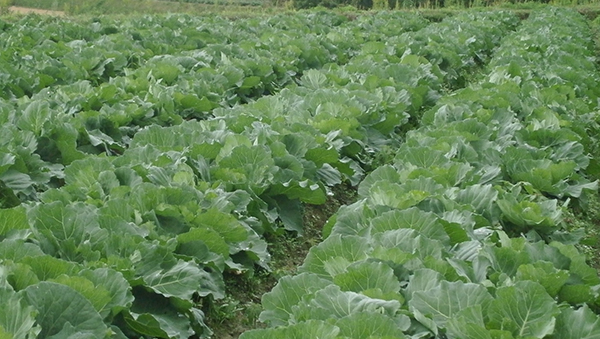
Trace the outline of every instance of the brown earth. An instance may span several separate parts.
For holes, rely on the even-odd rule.
[[[203,308],[207,316],[207,324],[214,331],[213,338],[226,339],[237,339],[243,332],[253,329],[262,328],[266,325],[257,320],[262,309],[261,302],[262,295],[270,291],[283,276],[295,273],[297,268],[301,265],[310,249],[322,241],[322,231],[325,224],[333,214],[337,212],[340,206],[353,204],[357,199],[356,187],[341,184],[332,188],[333,193],[324,205],[304,205],[304,234],[300,237],[290,231],[280,235],[267,235],[266,239],[269,244],[269,250],[272,256],[271,271],[258,269],[250,275],[225,275],[226,288],[228,297],[224,301],[211,302]]]
[[[21,7],[15,6],[11,6],[7,9],[10,13],[21,14],[28,14],[33,13],[42,15],[59,16],[66,16],[66,13],[63,11],[57,11],[40,9]]]

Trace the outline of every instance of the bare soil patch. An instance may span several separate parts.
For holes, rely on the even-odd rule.
[[[23,14],[28,14],[33,13],[42,15],[59,16],[66,16],[66,13],[63,11],[57,11],[40,9],[23,7],[15,6],[10,6],[8,9],[10,13]]]
[[[261,302],[262,295],[270,291],[283,276],[295,273],[297,269],[303,262],[310,249],[321,242],[323,227],[332,216],[344,205],[350,205],[357,200],[357,193],[356,188],[346,184],[341,184],[332,188],[333,192],[324,205],[313,205],[305,204],[304,209],[304,233],[301,237],[291,231],[280,235],[267,235],[266,239],[269,244],[269,250],[272,256],[272,260],[270,264],[272,271],[258,269],[250,274],[240,275],[225,275],[225,280],[228,297],[224,300],[209,302],[204,308],[207,318],[207,324],[214,332],[213,337],[221,339],[236,339],[244,332],[252,329],[263,328],[267,326],[257,320],[262,309]]]

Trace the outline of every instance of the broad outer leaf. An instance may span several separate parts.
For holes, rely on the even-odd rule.
[[[262,303],[264,310],[260,315],[259,320],[268,323],[272,326],[279,326],[287,324],[292,314],[292,307],[298,304],[304,298],[309,298],[317,291],[331,284],[330,281],[323,279],[312,273],[303,273],[296,276],[286,276],[280,279],[277,285],[269,292],[263,295],[262,299]]]
[[[334,278],[334,282],[344,290],[347,291],[351,291],[359,293],[371,289],[379,289],[384,293],[394,293],[399,292],[401,286],[391,267],[381,262],[371,262],[363,261],[348,267],[348,271],[337,275]]]
[[[584,304],[584,306],[577,310],[570,308],[565,308],[557,318],[555,332],[551,338],[556,339],[600,339],[600,316],[596,314],[588,308],[588,306]]]
[[[249,187],[258,195],[262,194],[267,186],[266,182],[270,182],[274,173],[277,169],[270,153],[260,146],[253,147],[239,146],[232,150],[230,156],[223,158],[219,163],[219,169],[215,171],[215,177],[227,181],[233,181],[233,183]],[[232,173],[237,180],[233,180],[230,176]],[[241,174],[241,177],[236,176]]]
[[[246,230],[242,225],[239,220],[235,218],[232,214],[224,213],[215,208],[211,208],[205,212],[196,216],[197,217],[193,220],[200,225],[214,230],[219,233],[222,238],[227,242],[235,243],[245,241],[248,235]]]
[[[5,240],[0,243],[0,257],[4,260],[12,260],[17,262],[21,260],[25,257],[30,257],[43,256],[44,254],[40,248],[36,245],[31,243],[27,243],[22,240]]]
[[[424,291],[432,289],[436,287],[443,278],[443,276],[438,272],[428,268],[422,268],[414,271],[414,274],[409,278],[409,282],[404,292],[406,300],[411,300],[415,292]]]
[[[369,202],[375,205],[381,205],[401,209],[406,209],[416,205],[429,197],[432,194],[428,191],[415,189],[411,190],[405,186],[394,183],[382,181],[374,183],[369,192]]]
[[[443,280],[440,285],[428,290],[414,293],[409,303],[410,310],[418,309],[420,313],[431,316],[436,323],[438,327],[443,328],[448,320],[455,316],[458,312],[468,307],[476,305],[480,305],[485,309],[492,300],[492,297],[483,285],[470,283],[464,283],[460,281],[454,282],[450,282]]]
[[[389,249],[398,249],[415,255],[424,261],[428,256],[434,259],[442,259],[443,254],[442,253],[445,249],[443,244],[440,241],[423,236],[413,229],[407,228],[400,228],[400,229],[388,231],[382,233],[378,233],[373,236],[373,242],[374,246],[380,245]]]
[[[511,331],[514,336],[542,338],[547,335],[552,334],[555,328],[555,317],[559,312],[558,306],[553,298],[549,296],[543,286],[537,283],[530,281],[519,281],[513,286],[508,286],[499,288],[496,293],[496,299],[491,303],[488,314],[490,321],[490,327],[497,329],[502,329]]]
[[[560,253],[569,258],[571,261],[569,268],[570,273],[577,276],[583,283],[587,285],[592,286],[600,284],[600,277],[595,269],[589,266],[586,261],[586,256],[579,251],[575,246],[571,245],[566,245],[556,242],[554,242],[550,245],[559,249]]]
[[[93,270],[86,270],[79,273],[81,276],[86,278],[93,283],[96,293],[101,293],[109,298],[106,301],[98,311],[104,318],[112,314],[115,314],[124,309],[130,306],[133,301],[133,297],[130,290],[130,286],[127,282],[122,273],[113,270],[108,268],[100,268]]]
[[[60,254],[62,258],[80,262],[82,254],[82,248],[89,247],[89,242],[96,242],[101,241],[101,236],[102,232],[99,227],[96,211],[92,206],[81,203],[76,203],[65,206],[62,202],[53,202],[53,203],[37,205],[30,213],[34,228],[34,233],[40,242],[40,246],[46,253],[53,254]]]
[[[28,229],[29,225],[27,221],[25,210],[22,206],[9,209],[0,209],[0,236],[3,236],[7,234],[11,231],[16,230]]]
[[[532,261],[529,254],[525,251],[509,247],[499,247],[488,245],[483,245],[486,246],[483,250],[485,254],[490,260],[493,269],[500,273],[504,273],[512,277],[517,273],[517,270],[521,265],[528,264]]]
[[[345,271],[347,266],[354,262],[365,259],[370,246],[364,238],[355,236],[348,236],[332,235],[323,242],[310,250],[303,265],[299,269],[300,272],[310,272],[318,274],[321,278],[329,279],[337,274]]]
[[[473,305],[462,310],[456,314],[456,316],[449,320],[447,324],[448,337],[452,339],[492,339],[490,332],[485,327],[481,305]]]
[[[4,153],[3,151],[3,153],[0,157],[0,174],[4,173],[7,169],[11,167],[15,162],[16,156],[9,153]]]
[[[303,206],[299,199],[290,200],[287,196],[279,195],[270,201],[270,204],[276,206],[279,218],[283,224],[284,228],[289,231],[294,231],[301,235],[303,234],[304,225],[303,216]]]
[[[71,275],[76,275],[77,272],[81,270],[81,266],[71,262],[63,260],[47,255],[42,256],[28,257],[23,258],[21,262],[27,265],[33,271],[40,281],[56,278],[62,274]]]
[[[313,339],[317,338],[322,339],[336,339],[340,331],[338,327],[327,323],[323,321],[313,320],[285,327],[253,330],[244,333],[238,338],[243,339]]]
[[[341,206],[336,215],[327,222],[332,224],[331,234],[354,235],[364,236],[370,232],[369,224],[371,215],[372,213],[366,205],[366,200],[362,200],[350,205]],[[325,238],[329,236],[329,234],[324,234]]]
[[[27,191],[31,186],[35,184],[31,177],[28,174],[22,173],[12,169],[10,169],[0,175],[0,181],[7,187],[16,191]]]
[[[367,312],[371,312],[395,316],[401,305],[399,301],[395,300],[385,300],[372,298],[358,293],[341,291],[337,285],[330,285],[315,293],[314,298],[310,300],[303,300],[294,310],[294,316],[297,321],[306,321],[312,319],[319,319],[323,320],[331,318],[342,318],[356,313]]]
[[[340,329],[340,335],[350,338],[357,339],[367,339],[375,337],[383,337],[387,336],[399,339],[406,338],[393,318],[382,314],[367,312],[363,312],[361,313],[354,313],[337,321],[336,324]]]
[[[7,285],[13,288],[14,290],[19,291],[26,288],[31,285],[39,283],[40,281],[30,266],[22,263],[14,263],[8,267],[8,278],[10,281],[10,285],[6,282]]]
[[[21,297],[13,291],[5,288],[0,288],[0,300],[2,300],[2,306],[0,309],[0,338],[2,338],[3,333],[7,338],[14,339],[34,339],[40,328],[34,327],[35,321],[36,311],[34,307],[26,305]]]
[[[103,322],[102,318],[94,308],[91,303],[80,294],[71,288],[61,284],[50,282],[41,282],[23,290],[23,294],[27,302],[36,308],[38,312],[36,320],[42,329],[39,335],[40,338],[53,338],[55,339],[66,338],[72,335],[76,332],[80,338],[104,338],[108,332],[108,328]]]
[[[372,219],[372,223],[373,233],[383,232],[400,228],[410,228],[416,230],[421,234],[430,238],[439,240],[443,242],[448,242],[449,238],[444,229],[440,224],[437,217],[432,213],[423,211],[417,208],[413,207],[405,210],[394,210],[384,213],[377,217]]]
[[[498,193],[492,185],[480,185],[476,184],[476,185],[469,186],[464,189],[459,191],[456,195],[455,200],[460,203],[469,204],[474,207],[474,211],[485,216],[489,215],[493,210],[493,202],[497,199]]]
[[[100,157],[89,157],[84,159],[75,161],[65,168],[65,184],[81,189],[92,187],[98,182],[99,174],[105,171],[114,171],[111,161],[106,158]]]
[[[552,263],[543,261],[538,261],[532,264],[521,265],[517,270],[516,279],[519,280],[528,280],[537,282],[543,286],[551,297],[556,297],[563,286],[569,278],[569,272],[564,270],[559,270],[554,267]]]
[[[444,154],[442,151],[435,150],[429,147],[418,147],[420,146],[412,147],[407,145],[403,145],[396,156],[395,161],[403,164],[407,162],[421,168],[428,168],[436,166],[441,166],[448,162],[448,158]]]
[[[186,339],[191,337],[194,333],[188,318],[183,316],[174,309],[169,299],[163,297],[146,291],[142,289],[137,289],[135,295],[136,299],[130,309],[124,313],[124,320],[132,329],[139,333],[152,337]]]
[[[187,300],[191,299],[195,292],[204,297],[210,293],[217,299],[223,297],[224,289],[221,280],[217,279],[215,275],[203,270],[195,263],[176,259],[166,248],[155,245],[147,244],[141,247],[141,259],[136,265],[136,272],[143,280],[146,286],[154,291],[167,297],[175,297]]]
[[[89,301],[97,312],[101,315],[103,319],[109,314],[103,311],[108,303],[109,303],[111,298],[108,291],[102,288],[96,287],[92,281],[80,276],[72,276],[62,275],[51,281],[53,281],[69,287],[78,292]]]
[[[318,205],[324,204],[328,200],[324,190],[320,185],[309,180],[298,181],[296,180],[290,180],[286,182],[274,184],[267,193],[272,196],[283,195],[290,199],[298,199],[306,203]]]
[[[377,168],[364,179],[360,184],[358,190],[359,197],[364,198],[368,197],[370,192],[371,187],[378,181],[395,182],[399,182],[400,178],[397,169],[389,165],[385,165]]]
[[[19,128],[24,131],[32,131],[38,136],[42,135],[42,130],[44,126],[45,122],[51,119],[52,111],[48,102],[44,100],[36,100],[34,101],[30,101],[29,103],[20,116],[16,123]]]

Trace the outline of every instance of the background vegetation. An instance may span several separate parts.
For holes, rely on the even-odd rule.
[[[457,9],[492,6],[505,8],[528,9],[535,8],[545,4],[577,6],[589,6],[598,4],[597,0],[98,0],[0,0],[0,8],[6,8],[12,5],[58,11],[64,11],[70,14],[111,14],[144,13],[183,12],[189,13],[226,12],[241,15],[268,13],[276,12],[287,9],[305,9],[319,6],[329,8],[351,6],[358,9],[439,9],[446,8]]]
[[[182,13],[197,14],[202,14],[219,13],[228,16],[242,17],[250,15],[267,14],[276,12],[276,8],[272,6],[270,1],[260,0],[199,0],[195,2],[171,1],[139,0],[54,0],[47,1],[41,0],[0,0],[0,7],[16,6],[33,8],[56,11],[62,11],[72,15],[89,14],[93,15],[134,14]]]

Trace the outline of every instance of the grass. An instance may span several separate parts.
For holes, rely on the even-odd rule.
[[[563,218],[568,230],[574,231],[579,230],[584,230],[585,236],[581,241],[579,248],[586,255],[589,264],[593,267],[600,273],[600,198],[597,192],[592,192],[587,195],[584,202],[577,204],[563,212]]]
[[[185,13],[195,15],[211,15],[216,14],[227,17],[236,18],[273,15],[287,11],[292,11],[292,0],[157,0],[0,0],[0,15],[9,6],[15,6],[57,11],[63,11],[70,15],[120,15],[174,13]],[[399,9],[405,11],[419,13],[431,21],[440,21],[445,18],[465,9],[461,7],[438,8],[426,7]],[[545,5],[535,2],[513,3],[503,0],[499,0],[490,8],[511,10],[522,18],[526,18],[532,10]],[[588,18],[592,20],[600,15],[600,3],[593,3],[573,6]],[[350,6],[334,10],[346,13],[359,11]]]
[[[116,15],[174,13],[185,13],[199,15],[204,15],[217,13],[224,16],[237,17],[243,17],[274,14],[277,9],[269,3],[268,0],[264,0],[263,5],[259,6],[253,6],[243,5],[238,2],[242,0],[214,0],[214,4],[191,3],[176,1],[138,0],[54,0],[50,1],[38,0],[0,0],[1,1],[11,1],[10,5],[33,8],[57,11],[63,11],[71,15]]]

